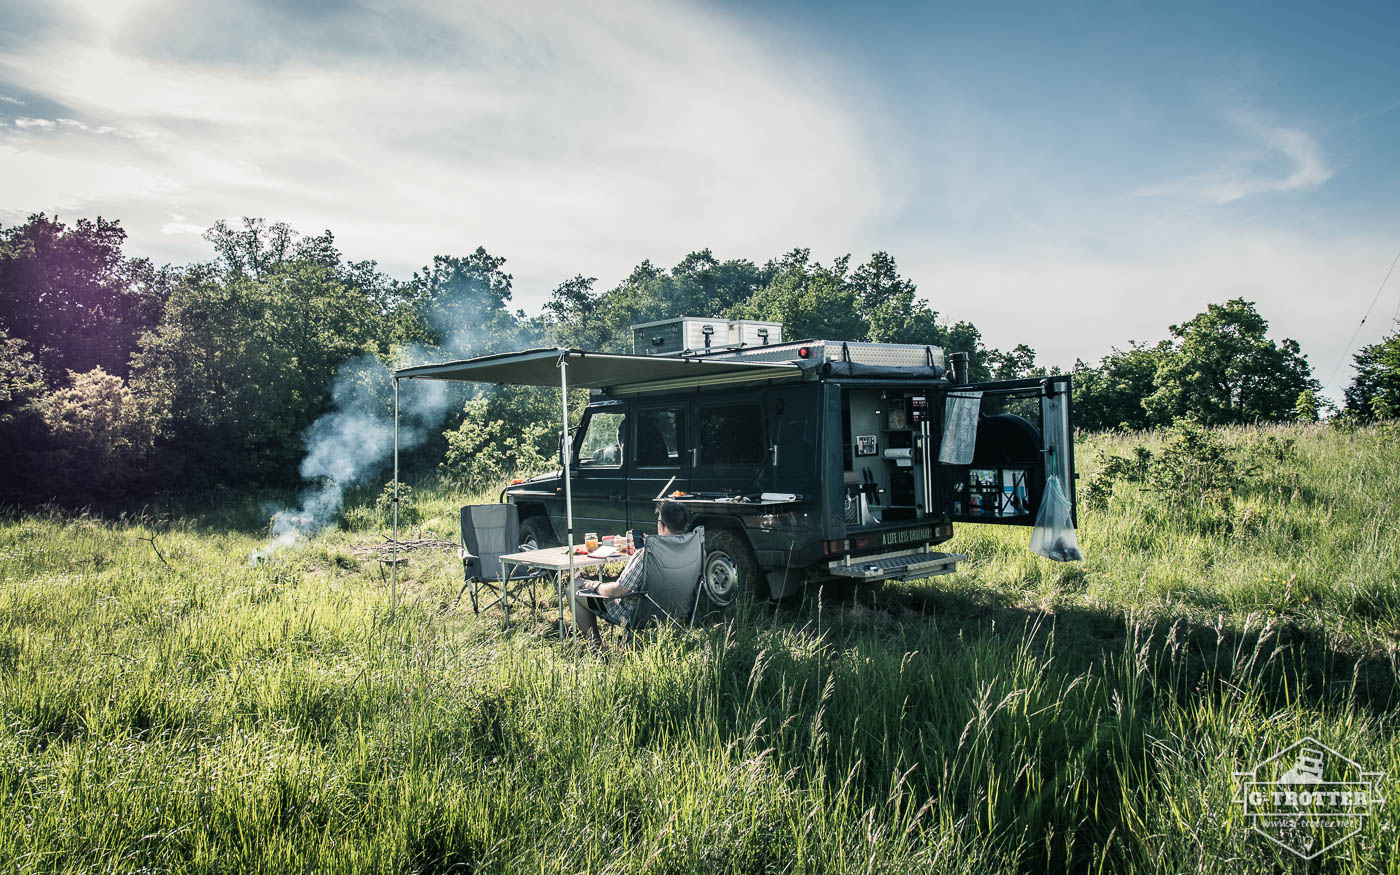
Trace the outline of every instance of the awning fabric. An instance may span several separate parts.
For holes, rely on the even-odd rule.
[[[699,385],[757,380],[800,379],[803,371],[793,362],[758,362],[703,358],[688,358],[600,353],[560,348],[540,348],[530,350],[484,356],[467,360],[405,368],[394,372],[398,378],[477,382],[511,385],[556,386],[560,383],[558,363],[562,355],[567,357],[568,372],[567,379],[570,387],[607,389],[614,394],[630,394]]]

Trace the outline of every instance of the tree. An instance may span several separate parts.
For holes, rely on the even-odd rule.
[[[1144,405],[1144,401],[1155,392],[1157,369],[1163,357],[1172,351],[1172,342],[1164,340],[1151,346],[1131,341],[1127,350],[1114,349],[1103,358],[1097,368],[1077,360],[1072,371],[1075,392],[1074,411],[1076,425],[1086,430],[1098,430],[1114,428],[1144,429],[1159,423]]]
[[[483,247],[466,256],[435,255],[432,263],[414,274],[404,291],[404,314],[408,327],[402,339],[439,347],[451,355],[462,358],[510,349],[517,338],[521,314],[512,313],[508,307],[512,293],[512,276],[502,270],[507,259],[490,255]]]
[[[1400,331],[1395,331],[1378,343],[1363,347],[1354,357],[1355,375],[1352,384],[1344,391],[1345,409],[1348,414],[1364,421],[1400,417]]]
[[[1221,305],[1215,303],[1186,323],[1170,326],[1175,339],[1172,350],[1161,358],[1154,378],[1156,390],[1144,401],[1149,412],[1164,421],[1190,417],[1209,425],[1292,420],[1296,400],[1303,390],[1321,390],[1297,342],[1289,338],[1277,343],[1267,338],[1268,322],[1258,313],[1253,303],[1237,297]]]
[[[732,318],[782,322],[785,339],[863,339],[869,330],[859,311],[856,290],[846,281],[849,256],[838,257],[829,268],[810,260],[810,250],[798,248],[790,251],[780,258],[769,262],[764,272],[770,276],[770,281],[746,300],[729,309],[726,315]]]
[[[899,275],[895,259],[886,252],[881,251],[873,254],[868,262],[858,267],[851,275],[850,282],[857,298],[858,310],[868,326],[866,338],[872,342],[890,343],[939,344],[940,333],[937,316],[926,301],[917,297],[917,288],[912,281]]]
[[[270,274],[284,264],[292,255],[296,232],[286,223],[279,222],[268,224],[264,218],[243,217],[241,230],[232,228],[222,219],[204,233],[203,238],[214,246],[217,258],[216,263],[228,279],[244,279],[259,280]]]
[[[585,277],[580,274],[559,284],[544,305],[545,331],[555,345],[583,349],[602,349],[608,342],[604,326],[594,317],[598,303],[598,296],[594,291],[595,277]]]
[[[170,446],[190,467],[190,474],[218,481],[243,480],[274,482],[293,480],[301,457],[303,431],[328,407],[333,379],[342,361],[380,349],[385,318],[362,288],[345,282],[344,265],[329,266],[323,259],[292,256],[270,261],[259,255],[257,273],[214,265],[189,269],[173,290],[161,326],[143,336],[141,350],[134,358],[133,389],[171,411]]]
[[[45,388],[42,370],[22,339],[11,337],[0,325],[0,446],[7,448],[0,456],[0,494],[23,491],[30,485],[34,471],[31,452],[46,440],[47,430],[35,401],[42,396]]]
[[[47,386],[57,386],[67,381],[69,372],[86,372],[98,366],[117,376],[125,376],[140,333],[154,324],[159,315],[161,285],[139,279],[154,280],[156,273],[146,264],[136,270],[138,282],[131,282],[121,250],[126,235],[117,221],[79,219],[71,228],[42,213],[31,216],[25,224],[0,230],[0,322],[12,337],[25,340],[42,368]]]
[[[1035,350],[1025,344],[1019,344],[1007,353],[991,349],[986,355],[988,365],[991,370],[991,378],[997,380],[1009,380],[1045,375],[1045,369],[1035,365]]]
[[[763,285],[764,273],[751,262],[744,260],[718,261],[708,248],[688,254],[669,272],[644,259],[622,283],[598,296],[592,320],[606,351],[632,352],[631,325],[681,316],[718,316],[746,299]]]

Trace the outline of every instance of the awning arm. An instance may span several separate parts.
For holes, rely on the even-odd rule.
[[[393,520],[392,526],[393,534],[390,619],[393,619],[396,611],[399,550],[398,528],[399,518],[399,378],[395,377],[393,383],[394,425],[393,444],[394,459],[392,508]]]
[[[567,375],[569,351],[565,350],[560,353],[556,364],[560,373],[561,402],[562,418],[561,443],[564,467],[564,479],[566,514],[566,540],[568,560],[568,570],[567,585],[569,589],[571,616],[576,618],[578,608],[575,597],[574,570],[574,536],[571,489],[571,442],[569,438],[569,411],[567,394],[568,390]],[[560,637],[564,635],[563,621],[561,616]]]

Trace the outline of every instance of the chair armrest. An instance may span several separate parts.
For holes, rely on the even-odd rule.
[[[464,548],[459,548],[457,552],[459,558],[464,561],[480,558],[474,554],[473,554]]]

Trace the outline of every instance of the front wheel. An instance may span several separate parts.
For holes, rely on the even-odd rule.
[[[751,550],[740,536],[730,531],[720,531],[706,537],[704,571],[702,582],[702,590],[711,605],[717,608],[725,608],[743,596],[757,593],[762,574]]]

